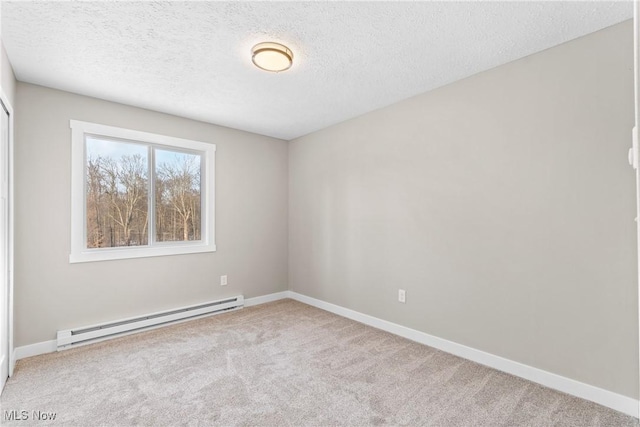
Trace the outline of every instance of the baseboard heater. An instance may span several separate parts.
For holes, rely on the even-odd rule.
[[[102,324],[60,331],[57,332],[57,351],[63,350],[100,341],[147,330],[182,321],[240,309],[244,304],[244,297],[240,295],[234,297],[176,309],[130,318]]]

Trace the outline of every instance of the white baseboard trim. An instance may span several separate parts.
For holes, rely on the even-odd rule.
[[[284,291],[251,298],[246,298],[244,301],[244,306],[249,307],[262,304],[279,300],[289,298],[289,291]]]
[[[314,298],[291,291],[288,291],[288,297],[295,300],[397,335],[411,340],[490,367],[531,381],[545,386],[610,408],[634,417],[638,417],[640,404],[638,400],[571,379],[463,345],[368,315]]]
[[[55,352],[57,349],[57,340],[51,340],[49,341],[45,341],[29,345],[14,348],[14,360],[18,360],[26,358],[43,354]]]
[[[283,291],[262,296],[245,299],[245,307],[249,307],[283,299],[289,298],[394,334],[411,340],[490,367],[534,382],[565,393],[597,403],[634,417],[638,417],[638,409],[640,404],[638,400],[571,379],[469,347],[400,325],[314,298],[291,291]],[[57,351],[57,340],[51,340],[15,348],[13,361]]]

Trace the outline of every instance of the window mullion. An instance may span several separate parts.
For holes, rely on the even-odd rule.
[[[208,200],[207,196],[208,192],[207,183],[206,177],[208,172],[206,168],[206,159],[204,155],[200,155],[200,231],[200,239],[204,242],[208,235],[208,225],[206,219],[208,214],[205,208],[208,204]]]
[[[149,162],[149,170],[148,177],[149,175],[148,192],[148,222],[149,226],[148,235],[148,240],[149,246],[154,246],[156,242],[155,235],[155,224],[156,220],[155,209],[155,148],[150,144],[148,148],[149,152],[148,156]]]

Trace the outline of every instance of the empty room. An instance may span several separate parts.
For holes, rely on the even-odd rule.
[[[639,426],[640,384],[638,267],[639,161],[639,9],[632,1],[429,2],[1,1],[0,16],[0,425],[151,426]]]

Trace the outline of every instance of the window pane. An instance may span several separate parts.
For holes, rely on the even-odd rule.
[[[98,248],[148,245],[148,148],[143,145],[109,140],[86,136],[86,162],[85,166],[86,180],[86,227],[87,248]]]
[[[168,150],[155,149],[155,174],[156,210],[155,214],[156,234],[156,240],[160,242],[201,240],[201,169],[202,155]]]

